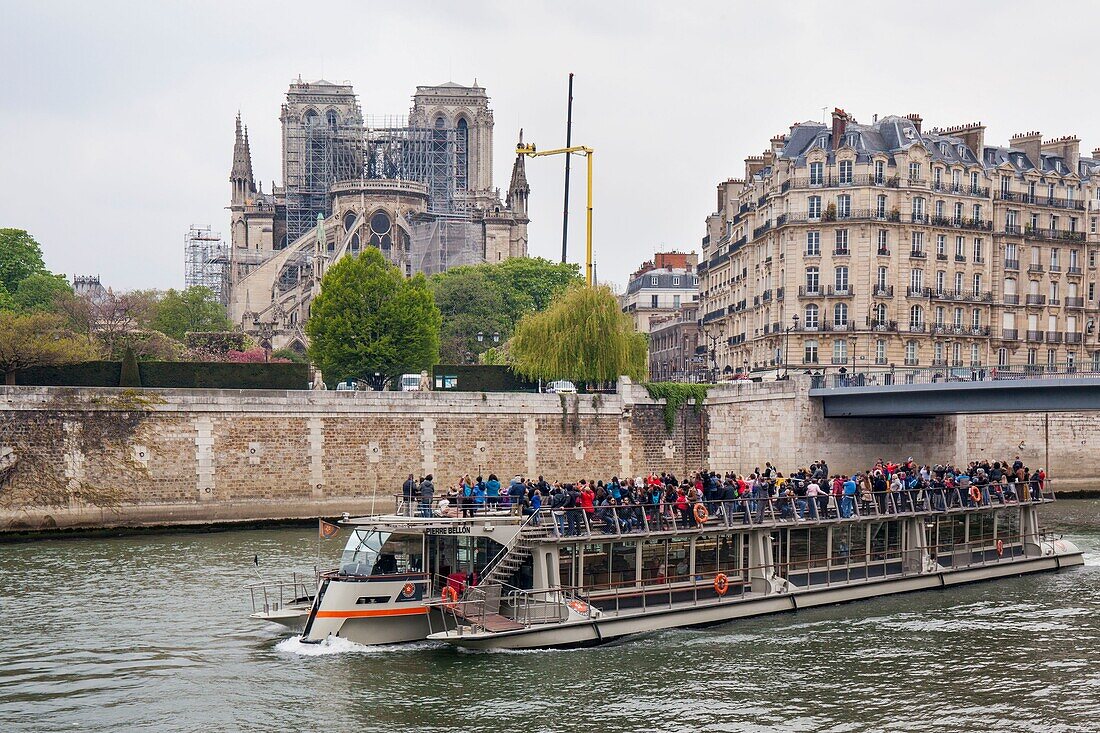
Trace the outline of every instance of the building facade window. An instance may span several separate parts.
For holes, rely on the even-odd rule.
[[[809,165],[809,179],[810,185],[823,185],[823,163],[819,162],[811,162]]]
[[[842,185],[851,185],[853,178],[853,164],[851,160],[844,160],[839,163],[839,183]]]
[[[804,342],[804,363],[814,364],[818,363],[818,342],[815,340],[808,340]]]
[[[814,293],[819,292],[820,289],[819,268],[815,267],[810,267],[806,269],[806,289],[807,293]]]
[[[815,329],[819,327],[819,307],[815,304],[808,304],[805,308],[804,315],[805,327],[811,329]]]
[[[805,254],[808,256],[820,256],[820,231],[807,231],[806,242],[806,247]]]
[[[844,303],[838,303],[834,305],[833,321],[833,325],[838,328],[845,328],[848,324],[848,306]]]

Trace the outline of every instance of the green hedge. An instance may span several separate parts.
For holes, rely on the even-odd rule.
[[[308,389],[309,369],[307,364],[283,363],[174,362],[147,361],[138,363],[141,387],[150,388],[268,389],[275,390]],[[123,363],[103,361],[81,363],[49,368],[43,367],[24,370],[16,374],[16,383],[20,385],[45,386],[119,387]]]
[[[16,384],[31,386],[63,386],[86,387],[119,386],[122,368],[122,361],[92,361],[51,367],[35,367],[16,372]]]
[[[537,391],[538,384],[522,377],[511,371],[510,367],[497,365],[434,365],[433,370],[433,389],[451,391],[513,392],[522,391]]]

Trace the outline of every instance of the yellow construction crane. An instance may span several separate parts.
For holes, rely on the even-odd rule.
[[[516,149],[517,154],[522,156],[535,157],[563,154],[574,154],[583,155],[587,160],[587,177],[586,258],[585,272],[586,282],[589,287],[593,286],[592,214],[593,210],[592,196],[593,160],[594,150],[583,146],[574,146],[565,148],[543,151],[536,151],[536,145],[520,143]]]

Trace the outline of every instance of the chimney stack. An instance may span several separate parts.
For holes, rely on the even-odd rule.
[[[918,134],[922,134],[922,118],[919,114],[915,113],[907,114],[907,118],[914,123],[914,125]]]
[[[1078,172],[1080,157],[1080,140],[1075,136],[1065,136],[1060,138],[1050,140],[1042,143],[1041,148],[1042,152],[1062,157],[1069,171],[1074,173]]]
[[[979,161],[983,160],[984,150],[984,138],[985,128],[980,121],[979,122],[949,127],[942,131],[945,134],[959,137],[967,147],[975,156]]]
[[[834,108],[832,115],[832,147],[834,151],[841,146],[843,140],[847,125],[850,120],[850,116],[843,110],[839,108]]]
[[[1021,149],[1028,157],[1033,166],[1038,168],[1041,164],[1042,140],[1041,133],[1034,131],[1013,135],[1010,139],[1010,143],[1012,147]]]

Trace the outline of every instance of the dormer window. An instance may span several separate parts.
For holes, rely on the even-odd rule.
[[[659,281],[659,280],[658,276],[651,276],[650,281],[650,285],[653,286],[657,286]]]

